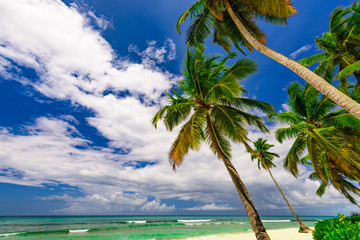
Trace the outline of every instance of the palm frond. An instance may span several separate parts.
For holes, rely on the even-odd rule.
[[[300,133],[301,135],[301,130],[299,129],[299,125],[294,125],[286,128],[277,128],[275,132],[275,136],[277,140],[281,143],[285,140],[299,137]]]
[[[174,170],[182,163],[184,156],[188,153],[189,149],[199,151],[200,147],[201,140],[204,138],[203,127],[205,123],[205,111],[202,109],[197,109],[186,124],[182,127],[171,148],[169,154],[169,161],[172,166]]]
[[[310,66],[314,64],[314,63],[318,63],[322,62],[331,56],[330,55],[328,52],[324,52],[322,53],[316,54],[312,56],[305,58],[299,60],[299,63],[305,66]]]
[[[236,80],[242,80],[249,76],[251,74],[257,71],[257,67],[256,62],[248,58],[243,58],[239,60],[228,69],[223,76],[220,81],[221,82],[228,82]]]
[[[216,141],[216,145],[217,143],[219,147],[221,152],[218,152],[214,146],[212,141],[210,135],[208,128],[205,129],[205,138],[209,144],[210,149],[212,150],[214,154],[218,156],[219,159],[223,159],[222,158],[221,154],[223,154],[229,159],[231,159],[231,145],[229,141],[227,139],[225,134],[213,123],[212,124],[215,135]]]
[[[304,119],[295,114],[291,112],[280,112],[278,113],[271,113],[269,114],[269,118],[272,120],[274,120],[280,123],[285,124],[293,125],[301,123],[303,120]]]
[[[240,118],[244,121],[249,125],[251,126],[255,126],[260,130],[263,132],[268,132],[269,134],[269,131],[266,126],[264,122],[264,119],[260,117],[243,111],[233,108],[231,108],[235,111],[239,118]]]
[[[300,162],[300,160],[301,154],[302,156],[305,151],[306,147],[306,140],[304,137],[300,136],[301,137],[296,138],[289,152],[285,158],[283,166],[284,168],[285,169],[292,173],[295,177],[298,176],[298,165]]]
[[[230,54],[231,54],[231,40],[228,35],[226,31],[225,27],[223,23],[217,19],[216,18],[215,23],[213,37],[213,44],[217,44],[223,47],[226,52]]]
[[[198,15],[188,28],[186,32],[186,42],[191,46],[198,46],[204,44],[204,43],[207,37],[208,38],[211,33],[212,27],[214,23],[214,18],[210,11],[206,9],[203,13]]]
[[[247,132],[245,128],[244,129],[245,124],[244,120],[240,117],[236,109],[229,107],[221,105],[215,105],[212,110],[211,113],[211,119],[212,117],[214,123],[221,128],[224,133],[233,141],[237,142],[241,142],[245,140],[247,140]]]
[[[319,121],[324,118],[331,113],[331,112],[337,105],[331,99],[326,96],[322,96],[319,102],[316,98],[317,102],[315,103],[314,104],[314,110],[315,110],[313,114],[312,119]]]
[[[345,127],[352,128],[356,126],[360,126],[360,120],[356,118],[352,115],[348,113],[344,113],[344,114],[337,115],[326,118],[323,123],[324,126],[334,126],[337,128],[343,128]]]
[[[246,7],[261,15],[268,16],[273,16],[285,18],[289,17],[297,13],[297,11],[293,6],[292,1],[284,0],[255,0],[257,1],[251,0],[241,0],[241,4],[245,5]]]
[[[316,192],[317,195],[321,197],[323,196],[327,187],[327,185],[322,182]]]
[[[204,0],[198,0],[198,1],[189,7],[179,18],[176,24],[176,29],[179,35],[180,33],[181,35],[181,31],[180,27],[183,22],[185,22],[189,14],[192,15],[192,19],[193,18],[198,15],[202,14],[205,9]]]
[[[205,3],[207,7],[213,16],[215,16],[218,20],[222,21],[223,19],[222,8],[223,10],[223,1],[221,0],[206,0]]]
[[[342,70],[340,71],[336,77],[337,78],[339,79],[344,78],[351,74],[352,74],[356,71],[360,71],[360,60],[346,67]]]
[[[235,98],[233,101],[228,103],[230,105],[228,106],[234,107],[240,110],[245,110],[258,109],[266,113],[270,114],[274,113],[274,107],[270,104],[260,101],[248,98]]]

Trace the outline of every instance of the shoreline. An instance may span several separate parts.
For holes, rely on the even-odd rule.
[[[312,235],[312,233],[300,233],[298,232],[299,228],[284,228],[282,229],[271,229],[266,231],[271,239],[272,240],[313,240]],[[197,237],[182,238],[182,240],[256,240],[255,235],[253,231],[248,231],[250,232],[227,233],[223,234],[212,235]]]

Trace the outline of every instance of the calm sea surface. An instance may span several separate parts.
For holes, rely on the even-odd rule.
[[[251,231],[251,226],[247,217],[227,216],[47,216],[45,217],[0,217],[0,239],[54,240],[61,239],[98,239],[105,240],[109,239],[130,240],[157,240],[183,238],[189,237],[246,231]],[[266,229],[291,228],[297,228],[298,224],[294,217],[262,217]],[[314,226],[316,222],[327,217],[301,217],[302,221],[308,226]]]

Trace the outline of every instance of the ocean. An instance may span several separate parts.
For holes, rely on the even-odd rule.
[[[39,216],[23,217],[17,216],[15,217],[0,217],[0,239],[14,239],[39,240],[80,239],[85,240],[90,239],[113,240],[152,240],[181,239],[189,237],[248,231],[252,229],[247,216]],[[300,227],[294,217],[261,217],[266,229],[293,228]],[[313,227],[316,222],[327,217],[300,217],[306,226]]]

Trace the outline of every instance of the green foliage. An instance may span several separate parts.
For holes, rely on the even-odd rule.
[[[224,0],[198,0],[185,11],[179,18],[176,25],[177,32],[181,34],[180,26],[190,15],[191,22],[186,32],[186,42],[192,46],[201,46],[209,36],[212,35],[213,42],[222,46],[229,54],[231,51],[231,42],[241,53],[246,54],[240,46],[246,46],[250,52],[253,47],[246,41],[238,29],[227,11]],[[293,6],[291,1],[285,0],[234,0],[229,0],[231,6],[237,17],[254,37],[259,41],[264,44],[266,43],[266,35],[259,27],[256,22],[257,19],[268,23],[284,25],[286,23],[286,19],[297,12]]]
[[[327,219],[317,222],[315,226],[315,230],[313,232],[313,239],[316,240],[360,240],[360,216],[346,217],[340,214],[338,218]]]
[[[334,78],[339,79],[344,92],[349,94],[347,85],[348,83],[347,76],[353,74],[357,80],[359,86],[360,80],[360,5],[355,1],[353,5],[345,8],[337,8],[331,13],[330,22],[330,27],[329,32],[324,33],[321,37],[316,37],[316,45],[324,52],[300,60],[299,62],[305,66],[309,66],[315,63],[319,63],[314,72],[321,76],[328,81],[331,82]]]
[[[356,200],[351,194],[360,195],[360,190],[354,183],[355,181],[360,182],[360,121],[342,109],[336,110],[336,104],[327,97],[322,95],[315,89],[311,85],[307,84],[303,87],[297,83],[291,83],[287,89],[290,98],[288,104],[290,111],[270,114],[270,118],[288,126],[276,129],[276,138],[280,142],[290,139],[295,139],[293,144],[284,161],[284,168],[290,172],[295,176],[299,175],[298,164],[311,164],[315,172],[309,177],[322,182],[316,193],[321,197],[328,186],[332,185],[348,199],[351,203],[356,204]],[[308,152],[307,156],[303,158],[306,152]]]
[[[246,58],[237,60],[230,68],[225,65],[228,60],[237,56],[233,53],[217,63],[218,56],[213,56],[209,57],[204,54],[204,47],[199,48],[189,48],[186,55],[183,72],[183,80],[179,81],[178,91],[173,90],[172,94],[168,94],[168,103],[153,116],[152,123],[156,128],[158,122],[162,120],[167,130],[171,131],[183,122],[186,122],[181,128],[179,133],[172,145],[169,154],[169,161],[174,170],[179,167],[189,150],[199,151],[202,141],[207,141],[212,151],[221,159],[225,157],[231,159],[231,146],[230,141],[243,143],[248,150],[253,151],[245,141],[248,141],[246,127],[252,125],[257,127],[263,132],[268,131],[262,118],[261,118],[245,111],[257,108],[268,113],[273,112],[273,108],[270,104],[250,99],[240,97],[245,90],[238,82],[247,77],[252,73],[256,71],[256,64],[251,60]],[[210,133],[210,129],[214,136],[212,137]]]
[[[275,145],[267,143],[267,140],[262,138],[258,138],[254,143],[254,150],[256,154],[257,155],[252,155],[251,158],[252,160],[257,159],[258,161],[258,168],[262,167],[263,168],[267,170],[273,167],[276,167],[274,163],[273,162],[274,158],[280,158],[280,156],[276,153],[271,152],[269,151],[271,148],[275,146]]]

